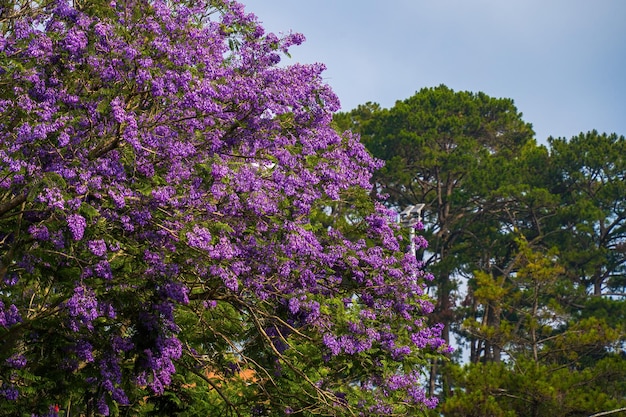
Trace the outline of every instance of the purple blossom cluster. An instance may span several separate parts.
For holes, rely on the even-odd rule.
[[[21,369],[25,367],[27,363],[27,360],[25,356],[21,354],[14,354],[6,360],[7,365],[13,368],[17,369]]]
[[[101,239],[96,239],[98,240],[92,240],[88,242],[88,247],[92,254],[96,256],[101,257],[105,255],[107,251],[107,249],[105,241]]]
[[[83,286],[77,286],[74,290],[73,294],[68,300],[65,305],[68,311],[69,319],[69,326],[73,331],[78,332],[81,326],[85,326],[89,329],[93,329],[92,321],[100,316],[98,299],[94,291]]]
[[[0,38],[0,55],[20,65],[0,65],[0,70],[12,83],[11,93],[0,99],[0,190],[3,196],[2,210],[21,210],[24,219],[20,225],[0,223],[0,234],[26,255],[12,261],[2,282],[15,278],[10,291],[0,290],[0,327],[8,330],[27,316],[31,327],[57,317],[60,339],[74,341],[64,350],[83,365],[70,368],[98,386],[97,412],[107,416],[110,403],[129,404],[128,384],[162,395],[184,354],[181,333],[197,330],[181,328],[178,312],[198,314],[204,324],[229,304],[242,320],[267,320],[247,325],[270,332],[268,343],[282,355],[298,344],[286,339],[319,340],[316,348],[330,360],[382,353],[393,363],[423,350],[445,351],[439,329],[415,320],[433,310],[424,290],[425,273],[418,262],[401,248],[392,214],[379,202],[365,214],[352,207],[362,223],[322,226],[314,219],[357,189],[367,195],[373,170],[380,167],[353,133],[338,134],[331,125],[333,112],[339,109],[339,100],[322,80],[323,65],[277,65],[289,48],[304,41],[302,34],[267,35],[255,18],[236,2],[173,2],[157,1],[113,2],[103,14],[76,9],[66,0],[55,0],[35,13],[16,18],[13,31]],[[430,405],[415,378],[391,376],[385,389],[404,393],[408,401]],[[37,366],[35,348],[6,360],[5,366],[13,368]],[[8,399],[18,398],[11,386],[3,386],[0,394]],[[237,341],[227,345],[246,346],[243,333]],[[425,248],[426,242],[418,236],[416,246]],[[206,343],[195,349],[218,349]],[[2,247],[3,261],[10,254]],[[134,367],[121,366],[132,359]]]
[[[72,238],[77,241],[83,238],[86,226],[86,222],[84,217],[79,214],[70,214],[67,218],[67,224],[69,229],[71,233]]]
[[[0,396],[5,398],[7,400],[11,401],[15,401],[17,400],[19,396],[19,391],[14,385],[10,384],[3,383],[0,387]]]
[[[172,376],[176,371],[174,362],[182,356],[182,344],[176,337],[166,338],[159,337],[156,341],[155,350],[146,349],[144,352],[143,366],[151,371],[142,371],[137,377],[137,382],[143,386],[147,386],[150,390],[156,394],[162,394],[165,388],[170,384]]]
[[[22,321],[22,318],[19,310],[15,304],[11,304],[8,308],[5,308],[5,304],[0,300],[0,326],[5,327],[9,327],[14,325]]]
[[[419,388],[420,384],[420,374],[415,371],[403,374],[395,374],[388,377],[381,385],[381,391],[384,396],[389,396],[391,393],[402,390],[406,390],[411,401],[417,404],[423,404],[430,408],[434,408],[437,404],[437,398],[428,398],[423,389]]]
[[[48,228],[44,225],[31,225],[28,230],[29,232],[33,237],[35,239],[43,241],[49,240],[50,236]]]

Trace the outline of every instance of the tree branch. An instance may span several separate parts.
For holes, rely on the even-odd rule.
[[[16,196],[12,199],[9,201],[0,204],[0,217],[4,216],[4,214],[17,207],[26,201],[27,197],[26,193],[20,195]]]
[[[121,137],[117,136],[96,147],[89,152],[88,157],[89,160],[94,160],[114,149],[115,149],[119,146],[120,138]]]
[[[626,407],[625,407],[617,409],[603,412],[602,412],[590,415],[589,417],[597,417],[612,414],[623,411],[626,411]]]

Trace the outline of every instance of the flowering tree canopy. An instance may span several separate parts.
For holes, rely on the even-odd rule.
[[[232,1],[28,1],[12,0],[0,6],[0,324],[0,410],[54,415],[60,412],[109,415],[131,410],[167,413],[167,407],[206,407],[236,415],[331,414],[394,415],[436,404],[422,388],[419,370],[430,357],[448,349],[439,337],[440,328],[425,319],[433,307],[424,292],[424,280],[429,278],[405,249],[391,213],[368,197],[370,174],[377,166],[354,134],[336,134],[330,123],[339,101],[321,78],[323,65],[277,65],[290,46],[303,42],[301,34],[267,35],[254,16]]]

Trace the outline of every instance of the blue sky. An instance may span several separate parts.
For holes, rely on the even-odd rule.
[[[292,59],[284,62],[323,62],[328,68],[324,76],[340,99],[345,112],[370,100],[388,108],[423,88],[444,84],[457,91],[481,91],[493,97],[504,97],[513,99],[524,120],[533,124],[537,140],[543,143],[549,135],[568,138],[589,130],[626,135],[626,0],[314,0],[240,0],[249,12],[256,14],[266,30],[277,33],[293,31],[303,33],[307,39],[306,43],[291,50]]]

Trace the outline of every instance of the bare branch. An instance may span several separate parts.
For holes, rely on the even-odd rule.
[[[625,407],[617,409],[603,412],[602,412],[590,415],[589,417],[597,417],[612,414],[619,412],[626,411],[626,407]]]

